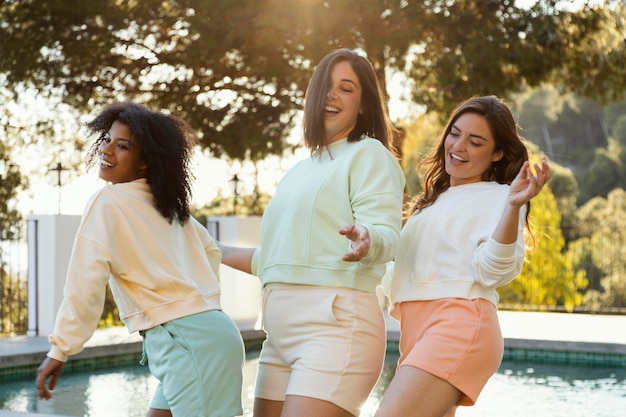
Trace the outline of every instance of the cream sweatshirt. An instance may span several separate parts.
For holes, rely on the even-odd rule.
[[[66,362],[68,356],[80,352],[97,327],[104,305],[106,284],[109,283],[122,320],[130,333],[147,329],[174,319],[213,309],[220,309],[220,293],[217,276],[222,254],[204,226],[192,218],[182,226],[175,220],[170,224],[154,207],[152,194],[145,178],[136,181],[105,186],[91,197],[83,214],[73,247],[64,289],[64,298],[58,312],[53,333],[49,337],[51,348],[47,356]]]

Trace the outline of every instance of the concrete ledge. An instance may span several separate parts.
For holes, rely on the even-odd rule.
[[[129,335],[124,327],[119,328],[101,329],[94,336],[85,346],[84,350],[70,358],[70,361],[86,360],[106,357],[121,356],[135,353],[140,354],[142,350],[142,340],[138,334]],[[37,337],[24,337],[0,340],[0,370],[20,367],[37,366],[43,361],[49,349],[49,344],[47,338]],[[246,349],[258,348],[265,338],[265,333],[261,330],[240,330]]]
[[[583,353],[590,353],[611,354],[622,355],[626,356],[626,345],[622,344],[591,342],[566,341],[544,340],[516,339],[514,338],[505,338],[504,341],[505,348],[515,349],[536,350],[542,350],[568,352]]]
[[[29,413],[16,412],[10,411],[0,410],[0,417],[64,417],[66,416],[55,415],[36,413],[37,414]]]

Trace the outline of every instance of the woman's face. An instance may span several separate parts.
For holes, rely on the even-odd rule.
[[[119,183],[128,182],[145,177],[145,172],[146,166],[141,157],[141,149],[140,144],[131,138],[131,134],[128,126],[116,120],[105,135],[99,147],[101,158],[99,166],[99,176],[104,180],[114,184]]]
[[[483,116],[473,113],[465,113],[454,122],[449,133],[444,140],[445,158],[445,170],[450,176],[450,186],[466,184],[481,181],[483,173],[490,169],[492,162],[502,159],[502,151],[495,151],[496,144],[487,121]]]
[[[330,88],[328,92],[324,114],[324,119],[327,142],[328,144],[347,137],[350,132],[354,129],[357,121],[357,117],[361,110],[360,106],[362,90],[359,79],[348,61],[342,61],[335,64],[331,71],[330,77],[331,79]]]

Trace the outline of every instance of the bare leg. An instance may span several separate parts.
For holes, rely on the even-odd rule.
[[[254,404],[253,417],[317,417],[321,416],[328,417],[356,417],[347,411],[329,402],[313,398],[301,396],[288,395],[284,402],[278,401],[274,401],[256,398]]]
[[[401,366],[397,373],[392,380],[385,393],[377,411],[374,417],[453,417],[456,409],[455,405],[462,394],[456,388],[447,382],[427,372],[411,366]]]
[[[146,416],[147,417],[172,417],[171,411],[169,410],[160,409],[150,408]]]
[[[288,395],[284,403],[281,417],[318,417],[322,416],[327,417],[355,417],[349,412],[330,402],[309,397],[290,395]]]
[[[253,417],[280,417],[282,410],[284,402],[278,401],[255,398],[254,402],[253,411]]]
[[[457,406],[453,406],[445,415],[444,417],[455,417],[457,408],[458,408]]]

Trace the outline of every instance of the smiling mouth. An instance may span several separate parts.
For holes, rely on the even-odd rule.
[[[340,111],[340,109],[336,107],[327,105],[324,110],[325,110],[325,112],[335,113],[339,113]]]
[[[455,160],[462,162],[467,162],[467,160],[462,158],[455,154],[451,153],[450,152],[450,157]]]
[[[114,165],[103,159],[101,161],[101,165],[107,167],[113,167]]]

